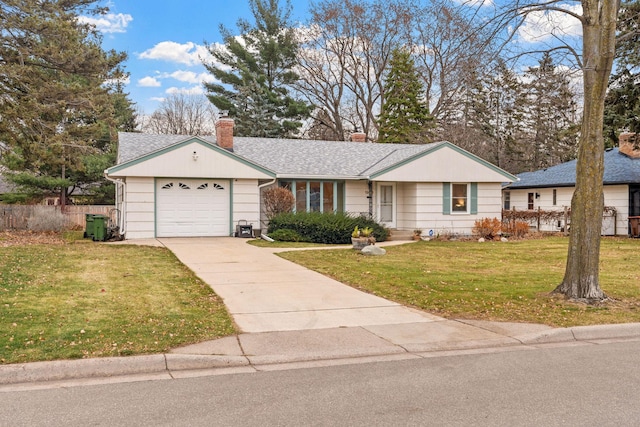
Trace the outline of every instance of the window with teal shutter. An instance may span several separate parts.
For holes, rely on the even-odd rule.
[[[470,184],[470,214],[477,214],[478,212],[478,184],[474,182]]]
[[[451,187],[449,182],[443,182],[443,214],[448,216],[451,212]]]

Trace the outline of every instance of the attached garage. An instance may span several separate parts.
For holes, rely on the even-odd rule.
[[[156,233],[157,237],[227,236],[230,234],[230,202],[231,196],[229,180],[195,179],[156,179]]]

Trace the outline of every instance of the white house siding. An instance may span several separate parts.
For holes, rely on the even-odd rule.
[[[233,195],[232,199],[233,203],[232,221],[233,231],[235,231],[235,227],[239,221],[245,221],[253,226],[255,230],[261,229],[260,220],[260,197],[258,185],[258,180],[233,180]]]
[[[629,203],[629,185],[608,185],[604,187],[605,206],[614,207],[616,208],[616,235],[628,235],[628,225]],[[613,234],[612,230],[607,234]]]
[[[523,210],[528,210],[528,193],[534,193],[533,204],[533,210],[560,211],[564,211],[565,208],[570,208],[572,198],[575,187],[559,187],[555,188],[510,189],[504,190],[510,192],[510,209]],[[613,207],[617,210],[615,224],[613,218],[609,217],[603,218],[603,235],[624,235],[628,235],[628,227],[629,195],[628,185],[605,185],[604,190],[605,206]],[[565,225],[562,221],[559,226],[557,221],[553,221],[552,223],[540,223],[540,231],[553,232],[561,231]],[[556,189],[556,205],[553,204],[553,190]],[[538,194],[538,199],[534,196]]]
[[[478,183],[478,209],[477,214],[443,214],[443,183],[437,183],[406,183],[398,186],[402,189],[398,191],[398,228],[405,230],[421,229],[424,236],[434,236],[446,234],[471,235],[476,220],[483,218],[501,218],[501,183]]]
[[[127,239],[155,238],[155,216],[154,212],[155,200],[155,182],[153,177],[129,177],[126,181],[126,189],[124,209],[124,217],[126,222],[125,233]]]
[[[368,186],[367,181],[361,180],[357,181],[345,181],[345,211],[357,215],[364,214],[368,214],[369,210],[369,199],[367,199]]]
[[[402,230],[412,230],[416,229],[417,201],[416,203],[417,191],[417,183],[397,183],[397,229]]]

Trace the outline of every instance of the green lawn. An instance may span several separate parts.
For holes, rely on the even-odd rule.
[[[562,280],[565,266],[568,238],[553,237],[544,239],[503,242],[421,242],[386,248],[387,254],[381,257],[367,257],[354,250],[301,251],[280,253],[282,257],[308,267],[357,288],[406,305],[415,307],[448,318],[481,319],[486,320],[541,323],[553,326],[567,326],[633,322],[640,322],[640,239],[606,238],[602,240],[601,263],[601,287],[614,300],[596,307],[568,302],[550,293]]]
[[[232,321],[219,297],[176,259],[172,253],[163,248],[103,244],[82,241],[58,245],[29,245],[0,247],[0,362],[4,363],[141,354],[164,352],[173,347],[233,334],[235,330]]]

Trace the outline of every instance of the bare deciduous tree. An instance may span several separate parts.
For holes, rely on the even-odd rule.
[[[383,78],[393,49],[406,42],[406,31],[411,30],[415,6],[404,0],[381,1],[347,0],[325,0],[311,6],[310,25],[302,35],[298,72],[301,78],[297,87],[318,110],[314,116],[324,126],[329,127],[335,138],[340,140],[348,138],[348,133],[356,129],[367,134],[369,139],[375,139],[377,135],[376,117],[384,96]]]
[[[142,131],[148,133],[186,135],[210,135],[214,133],[214,124],[216,111],[214,107],[204,96],[200,96],[180,94],[173,94],[166,98],[152,115],[143,120],[142,126]]]

